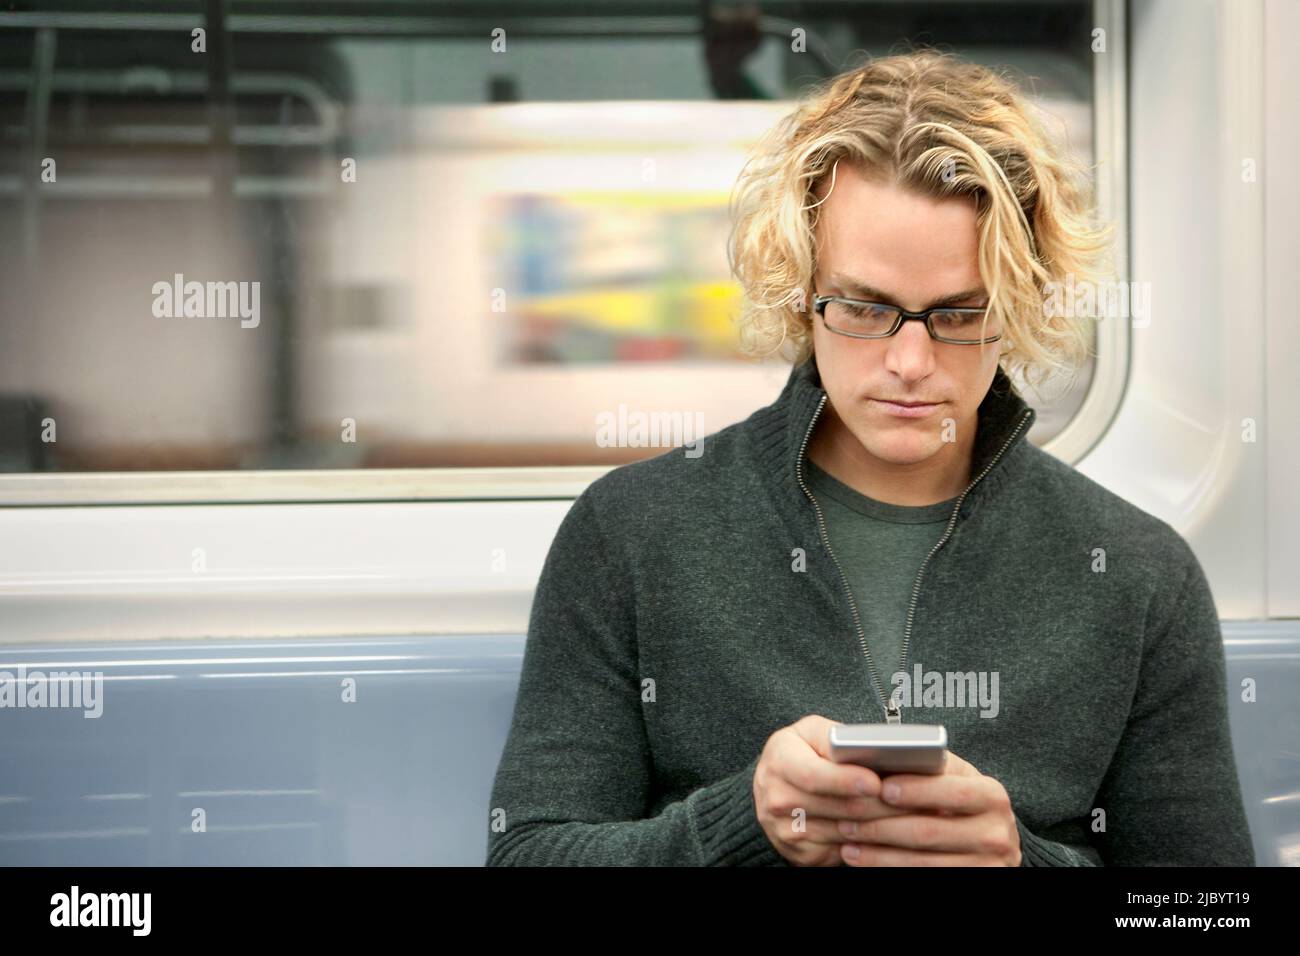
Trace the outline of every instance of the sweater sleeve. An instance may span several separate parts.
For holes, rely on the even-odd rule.
[[[1255,862],[1230,736],[1225,657],[1217,612],[1205,574],[1190,547],[1175,532],[1171,550],[1182,559],[1176,562],[1167,592],[1152,601],[1144,633],[1143,659],[1125,730],[1099,791],[1097,806],[1105,811],[1105,830],[1095,835],[1106,865],[1189,865],[1254,866]]]
[[[1081,848],[1043,838],[1028,830],[1017,815],[1016,824],[1020,840],[1022,867],[1092,867],[1100,865],[1096,850],[1090,848]]]
[[[641,710],[634,594],[621,550],[602,535],[589,488],[568,511],[552,544],[536,589],[512,722],[492,790],[487,865],[698,865],[785,866],[758,823],[752,788],[757,754],[744,766],[647,816],[653,799],[654,768]]]

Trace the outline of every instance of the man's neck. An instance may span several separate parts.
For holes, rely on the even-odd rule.
[[[909,464],[897,464],[881,460],[868,452],[828,404],[809,444],[808,457],[818,467],[863,495],[885,503],[907,506],[923,506],[948,500],[962,493],[970,481],[975,427],[957,427],[955,442],[947,443],[927,460]]]

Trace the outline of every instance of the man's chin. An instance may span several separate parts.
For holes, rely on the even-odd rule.
[[[899,435],[882,440],[879,436],[874,439],[862,443],[872,456],[883,462],[894,465],[913,465],[928,460],[941,449],[942,443],[928,436],[913,436]]]

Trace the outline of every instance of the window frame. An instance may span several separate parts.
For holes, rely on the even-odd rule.
[[[497,468],[326,469],[129,472],[39,472],[0,475],[0,507],[177,504],[316,503],[503,500],[563,500],[576,498],[588,485],[617,466],[522,466]],[[1098,212],[1103,220],[1114,223],[1114,258],[1117,281],[1127,281],[1129,264],[1127,0],[1093,0],[1094,24],[1105,31],[1108,52],[1095,56],[1093,76],[1093,130]],[[1082,404],[1061,431],[1041,447],[1070,465],[1078,464],[1102,439],[1120,409],[1129,378],[1131,329],[1126,321],[1098,322],[1094,371]]]

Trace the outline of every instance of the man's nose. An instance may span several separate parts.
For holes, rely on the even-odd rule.
[[[935,360],[934,349],[935,342],[931,339],[925,321],[905,321],[897,333],[889,339],[885,362],[887,369],[905,381],[920,380],[933,372]]]

